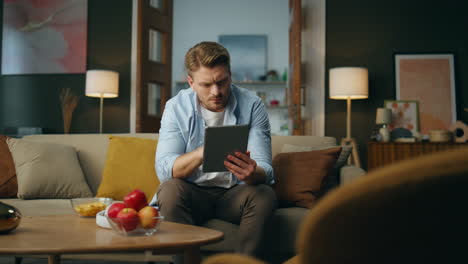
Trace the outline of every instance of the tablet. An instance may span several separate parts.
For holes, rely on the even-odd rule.
[[[231,125],[227,126],[214,126],[205,128],[204,150],[202,172],[219,172],[228,171],[224,165],[224,161],[228,154],[232,154],[236,151],[245,152],[247,151],[249,129],[248,125]]]

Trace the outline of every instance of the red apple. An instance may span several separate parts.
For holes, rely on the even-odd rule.
[[[139,223],[139,219],[137,211],[131,208],[123,208],[117,215],[117,219],[119,226],[125,230],[126,231],[131,231],[137,228],[137,227]]]
[[[155,227],[159,219],[155,218],[159,216],[159,213],[157,209],[153,207],[149,206],[145,206],[145,207],[141,209],[138,213],[138,214],[140,221],[141,226],[146,229]]]
[[[147,199],[145,193],[138,189],[134,190],[124,197],[124,202],[127,207],[135,209],[137,211],[148,205]]]
[[[107,216],[113,218],[117,217],[117,215],[122,209],[126,208],[126,205],[124,203],[120,202],[116,202],[109,206],[106,211],[107,212]]]

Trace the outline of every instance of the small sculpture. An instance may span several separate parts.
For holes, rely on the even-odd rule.
[[[10,232],[16,228],[20,223],[21,219],[21,215],[20,211],[16,208],[10,205],[0,202],[0,234],[5,234]]]

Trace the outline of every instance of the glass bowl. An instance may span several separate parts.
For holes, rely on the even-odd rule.
[[[155,234],[164,218],[163,216],[147,217],[139,217],[130,219],[114,218],[107,216],[108,221],[113,231],[121,235],[126,236],[150,236]]]
[[[75,198],[71,199],[71,205],[73,209],[79,216],[84,217],[95,217],[97,213],[101,211],[106,209],[106,207],[112,203],[114,199],[110,198],[96,197],[93,197],[89,198]]]

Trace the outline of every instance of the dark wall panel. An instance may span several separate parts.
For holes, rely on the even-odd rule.
[[[99,98],[85,97],[85,73],[81,74],[50,74],[6,75],[0,76],[0,132],[18,127],[42,127],[46,133],[63,133],[63,127],[59,96],[61,89],[67,87],[71,88],[74,94],[81,95],[79,103],[74,112],[71,128],[71,133],[98,133],[99,127]],[[129,132],[130,95],[131,27],[132,1],[124,0],[88,0],[88,7],[87,69],[105,69],[119,72],[119,98],[104,99],[104,113],[103,132],[110,133]],[[3,14],[3,1],[0,1],[0,8]],[[0,19],[1,26],[4,19]]]
[[[380,1],[366,0],[358,1],[336,0],[328,0],[326,10],[326,62],[327,74],[326,125],[326,135],[342,138],[346,136],[346,101],[328,99],[328,70],[333,67],[348,66],[361,66],[369,69],[369,98],[365,100],[352,100],[352,135],[358,142],[361,159],[366,167],[367,154],[366,145],[372,131],[375,127],[375,109],[382,106],[385,99],[395,99],[394,67],[393,58],[394,53],[417,53],[450,52],[455,54],[455,69],[457,104],[457,118],[468,124],[468,114],[462,110],[468,106],[468,36],[466,32],[468,21],[463,1],[450,0],[441,2],[432,0],[428,1],[419,0],[407,1],[400,0],[392,1]]]

